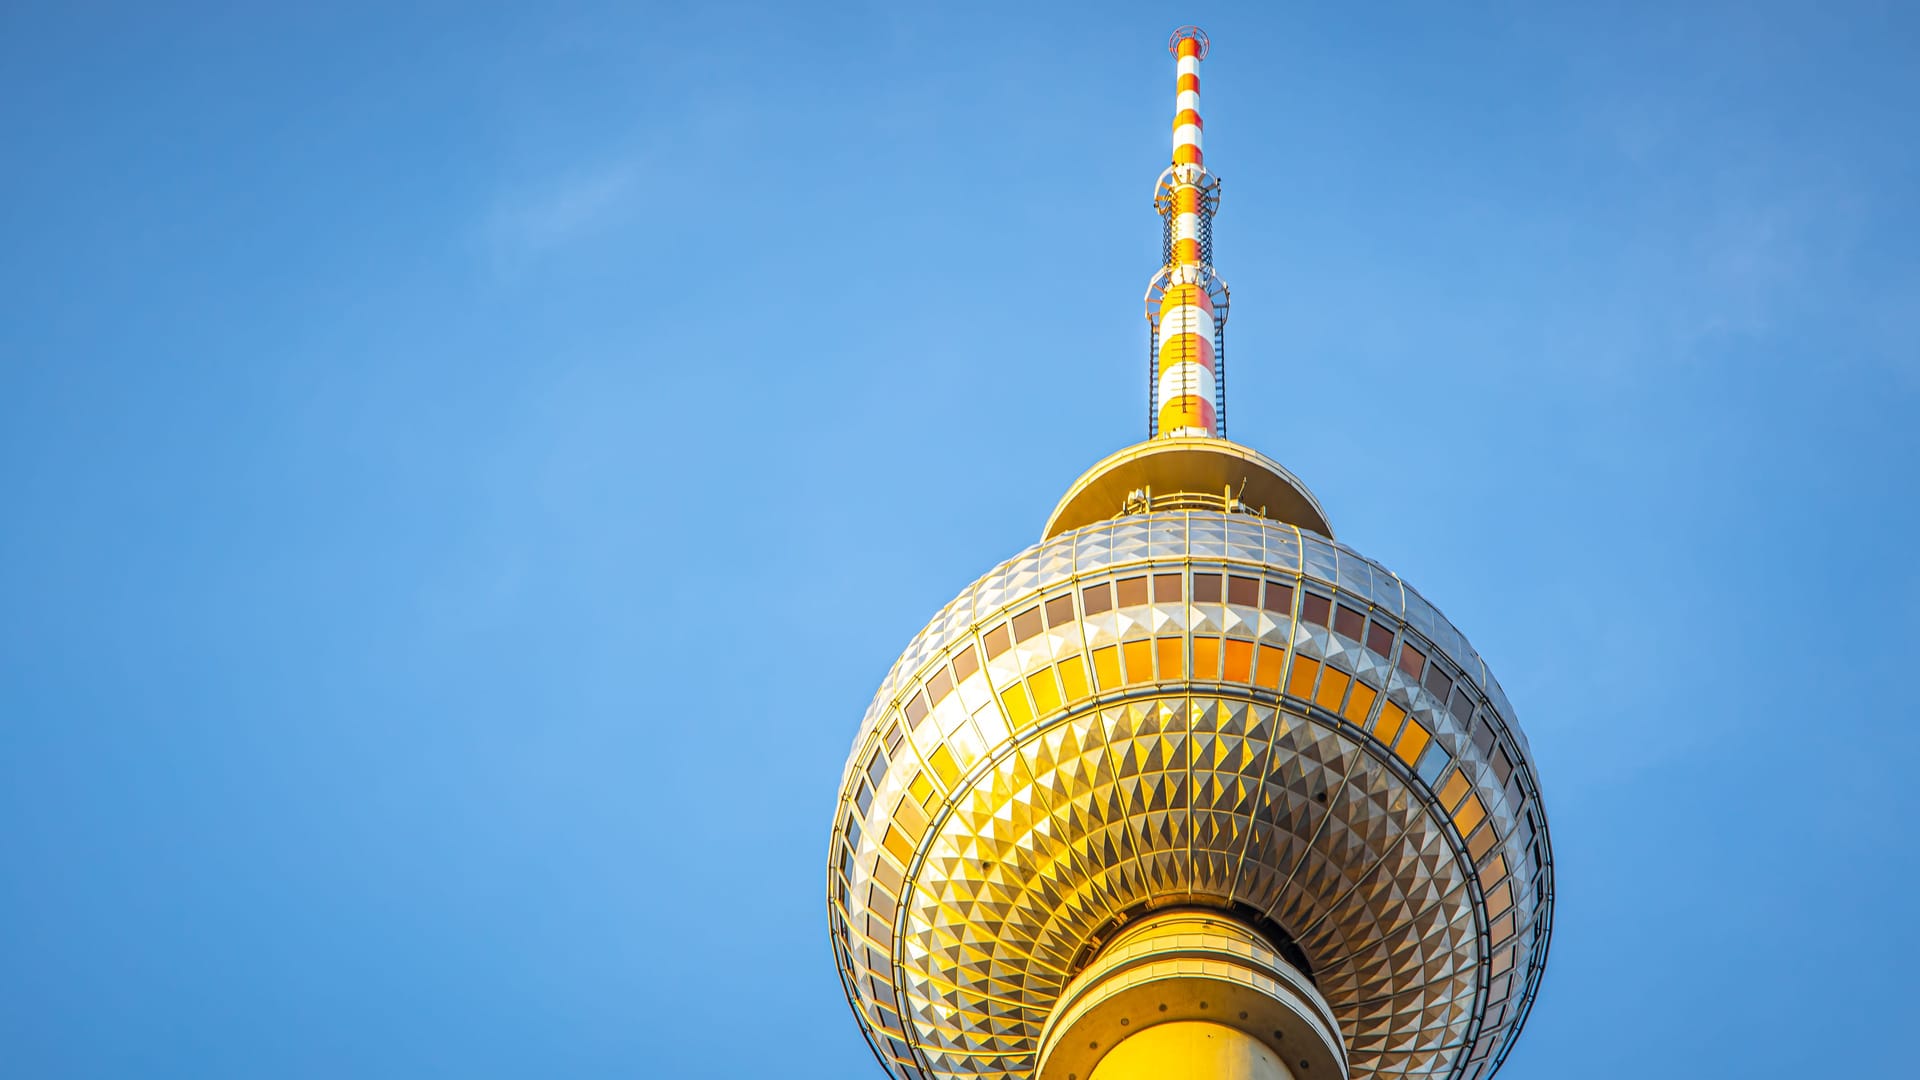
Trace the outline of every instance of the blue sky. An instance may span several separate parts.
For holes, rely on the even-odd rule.
[[[1916,710],[1900,688],[1920,653],[1912,546],[1920,396],[1919,20],[1896,4],[1519,5],[661,6],[611,4],[233,7],[11,4],[0,24],[0,1057],[18,1077],[876,1076],[833,976],[820,897],[837,773],[868,696],[909,636],[974,575],[1034,540],[1054,499],[1086,464],[1143,434],[1143,288],[1159,256],[1149,185],[1167,158],[1173,25],[1206,26],[1208,162],[1227,182],[1215,258],[1233,289],[1230,428],[1311,483],[1344,540],[1400,572],[1449,613],[1500,674],[1536,749],[1552,821],[1561,901],[1544,991],[1505,1077],[1904,1073],[1913,1027]]]

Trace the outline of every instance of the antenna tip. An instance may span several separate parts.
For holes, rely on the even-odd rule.
[[[1199,59],[1205,60],[1209,49],[1209,39],[1205,32],[1197,26],[1187,25],[1176,29],[1170,37],[1168,44],[1169,52],[1177,59],[1184,55],[1192,55]],[[1187,41],[1195,44],[1186,45]]]

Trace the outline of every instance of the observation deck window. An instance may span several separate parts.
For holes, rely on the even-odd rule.
[[[1085,588],[1082,592],[1082,600],[1085,613],[1090,616],[1111,610],[1113,606],[1112,590],[1109,583],[1104,581]]]
[[[1256,579],[1234,576],[1228,580],[1228,602],[1238,606],[1253,607],[1259,606],[1259,583]]]
[[[986,633],[983,638],[988,658],[993,659],[1006,652],[1011,646],[1007,625],[1002,623]]]
[[[946,697],[953,689],[952,679],[948,667],[942,666],[928,681],[926,685],[926,692],[929,700],[936,705]]]
[[[1308,593],[1302,599],[1301,618],[1305,622],[1324,627],[1328,625],[1332,606],[1329,598]]]
[[[1056,596],[1046,600],[1045,607],[1047,624],[1051,627],[1058,628],[1074,622],[1074,607],[1071,593]]]
[[[1399,669],[1410,679],[1418,683],[1426,662],[1426,656],[1410,642],[1403,641],[1398,662]]]
[[[1266,584],[1264,609],[1270,613],[1289,620],[1292,615],[1294,599],[1294,589],[1292,585],[1280,582],[1268,581]]]
[[[1394,638],[1394,631],[1384,623],[1376,621],[1369,627],[1366,642],[1367,648],[1383,659],[1388,658],[1391,654]]]
[[[956,682],[963,682],[979,670],[979,662],[976,649],[970,644],[956,656],[952,662],[952,668]]]

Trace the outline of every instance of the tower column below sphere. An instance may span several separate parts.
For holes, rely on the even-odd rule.
[[[1259,1040],[1233,1027],[1202,1021],[1184,1021],[1153,1026],[1123,1040],[1102,1058],[1089,1080],[1299,1080],[1274,1051]]]
[[[1347,1080],[1348,1062],[1340,1029],[1326,1000],[1270,940],[1226,911],[1183,907],[1152,913],[1124,926],[1067,985],[1042,1033],[1037,1080]]]

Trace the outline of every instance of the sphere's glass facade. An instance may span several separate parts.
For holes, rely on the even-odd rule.
[[[1135,514],[1065,533],[1016,555],[961,593],[912,641],[874,697],[848,761],[831,851],[828,890],[833,943],[849,998],[876,1053],[896,1077],[1028,1077],[1051,1008],[1104,934],[1150,907],[1173,903],[1225,909],[1282,931],[1341,1025],[1354,1076],[1484,1077],[1498,1066],[1526,1014],[1545,961],[1552,905],[1551,854],[1531,756],[1502,690],[1465,639],[1416,592],[1378,565],[1316,534],[1250,515],[1192,511]]]

